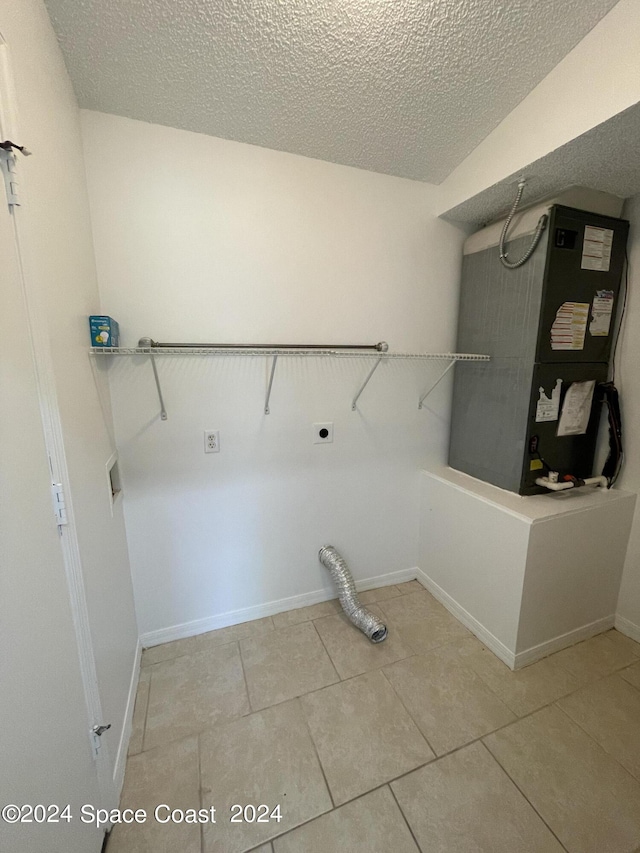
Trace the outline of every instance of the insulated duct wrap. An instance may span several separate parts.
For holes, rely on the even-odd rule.
[[[351,573],[345,561],[332,546],[325,546],[319,550],[319,560],[330,572],[338,592],[340,603],[345,613],[353,624],[358,628],[374,643],[381,643],[387,636],[387,626],[364,607],[359,601]]]

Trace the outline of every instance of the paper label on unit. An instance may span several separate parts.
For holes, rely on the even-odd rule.
[[[610,290],[598,290],[593,300],[591,312],[591,322],[589,326],[589,331],[592,336],[608,336],[612,317],[614,301],[614,292]]]
[[[586,226],[584,234],[581,268],[606,272],[609,271],[614,230],[590,226]]]
[[[538,423],[543,422],[552,422],[558,420],[559,412],[562,381],[559,377],[556,382],[550,396],[547,396],[544,387],[539,386],[539,400],[537,401],[535,421]]]
[[[590,307],[590,303],[564,302],[556,312],[556,316],[551,328],[551,350],[583,350],[586,330]]]
[[[529,471],[541,470],[544,467],[543,462],[539,459],[534,459],[530,461]]]
[[[595,384],[595,380],[584,381],[572,383],[566,392],[559,421],[557,433],[558,437],[586,434],[590,417]]]

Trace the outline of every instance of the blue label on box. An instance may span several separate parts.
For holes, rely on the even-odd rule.
[[[91,345],[94,347],[119,347],[119,325],[113,318],[106,316],[91,315],[89,319],[91,339]]]

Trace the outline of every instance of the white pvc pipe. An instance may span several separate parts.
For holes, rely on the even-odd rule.
[[[552,482],[547,478],[536,478],[536,484],[552,491],[562,491],[575,488],[575,484],[572,482]],[[584,485],[592,485],[607,488],[609,484],[607,478],[603,476],[598,476],[596,477],[586,478],[582,481]]]

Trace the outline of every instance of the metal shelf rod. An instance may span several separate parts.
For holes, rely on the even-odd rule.
[[[373,344],[342,344],[336,345],[314,344],[246,344],[216,343],[167,343],[157,342],[150,338],[144,337],[139,340],[138,346],[142,348],[167,348],[196,349],[236,350],[344,350],[388,352],[388,344],[384,341]]]

